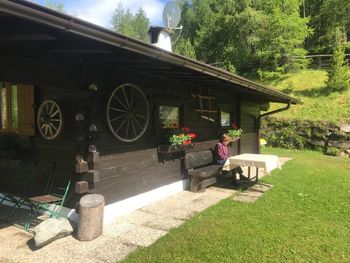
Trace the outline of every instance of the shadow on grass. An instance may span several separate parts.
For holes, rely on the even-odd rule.
[[[330,95],[336,91],[330,89],[327,87],[322,87],[320,88],[315,88],[303,90],[297,91],[292,92],[296,95],[300,95],[306,97],[326,97]]]
[[[249,182],[245,180],[238,180],[235,182],[233,182],[232,178],[225,178],[220,180],[214,185],[217,187],[226,189],[230,189],[235,190],[239,192],[243,192],[250,188],[252,186],[256,184],[256,182]]]

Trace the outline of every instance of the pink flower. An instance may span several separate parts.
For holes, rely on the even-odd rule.
[[[192,139],[196,138],[196,134],[194,133],[188,133],[188,136],[192,137],[190,138]]]
[[[190,130],[190,128],[188,127],[182,127],[181,130],[185,132],[189,132]]]
[[[183,141],[185,142],[182,144],[187,145],[191,144],[191,140],[185,140],[187,141]]]
[[[232,121],[231,126],[233,129],[237,129],[238,128],[235,122],[233,122]]]

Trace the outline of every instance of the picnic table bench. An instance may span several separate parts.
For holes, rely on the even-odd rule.
[[[263,169],[265,174],[268,174],[273,170],[277,168],[281,169],[281,166],[279,161],[278,156],[274,155],[255,154],[245,153],[246,154],[242,154],[234,156],[233,156],[228,159],[227,160],[222,169],[225,171],[229,171],[239,166],[247,166],[248,168],[248,181],[254,180],[254,178],[257,183],[258,181],[259,171],[259,167]],[[251,167],[255,167],[256,168],[256,172],[254,177],[251,177]]]
[[[190,188],[192,192],[206,191],[205,190],[206,187],[216,183],[217,181],[217,176],[221,174],[221,172],[223,165],[214,164],[214,160],[212,151],[208,150],[206,151],[193,152],[185,154],[185,168],[187,169],[190,180]]]

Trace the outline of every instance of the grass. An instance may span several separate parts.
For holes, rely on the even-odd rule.
[[[297,73],[291,73],[284,75],[279,78],[264,82],[265,85],[272,87],[284,92],[293,97],[300,99],[304,103],[301,105],[297,105],[286,111],[273,115],[279,118],[307,120],[326,121],[334,123],[350,122],[350,90],[342,92],[335,92],[329,93],[325,83],[328,78],[328,73],[323,70],[305,70]],[[282,107],[280,104],[271,104],[270,110]]]
[[[290,262],[350,262],[350,201],[350,188],[349,163],[348,159],[325,156],[317,152],[273,149],[266,149],[266,153],[272,153],[293,158],[293,160],[284,165],[282,170],[275,170],[271,176],[263,177],[264,181],[275,185],[272,189],[266,193],[254,204],[242,203],[227,199],[197,215],[192,219],[181,226],[172,230],[165,236],[149,247],[139,249],[127,257],[124,262]]]

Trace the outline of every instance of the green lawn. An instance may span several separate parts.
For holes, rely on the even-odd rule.
[[[272,189],[266,193],[254,204],[242,203],[227,199],[197,215],[191,220],[175,229],[148,248],[141,248],[129,256],[124,262],[350,262],[350,176],[349,172],[350,164],[348,159],[325,156],[318,152],[271,149],[266,149],[265,153],[272,153],[293,158],[293,160],[285,164],[282,170],[275,170],[271,176],[263,177],[264,181],[275,185]]]
[[[300,99],[304,103],[301,105],[297,105],[286,111],[273,115],[280,118],[294,119],[327,121],[335,123],[350,121],[350,90],[342,92],[337,92],[329,93],[325,83],[328,78],[328,73],[323,70],[305,70],[300,72],[287,74],[276,79],[263,82],[266,86],[271,87],[284,92],[293,97]],[[271,104],[271,109],[281,108],[281,104]]]

